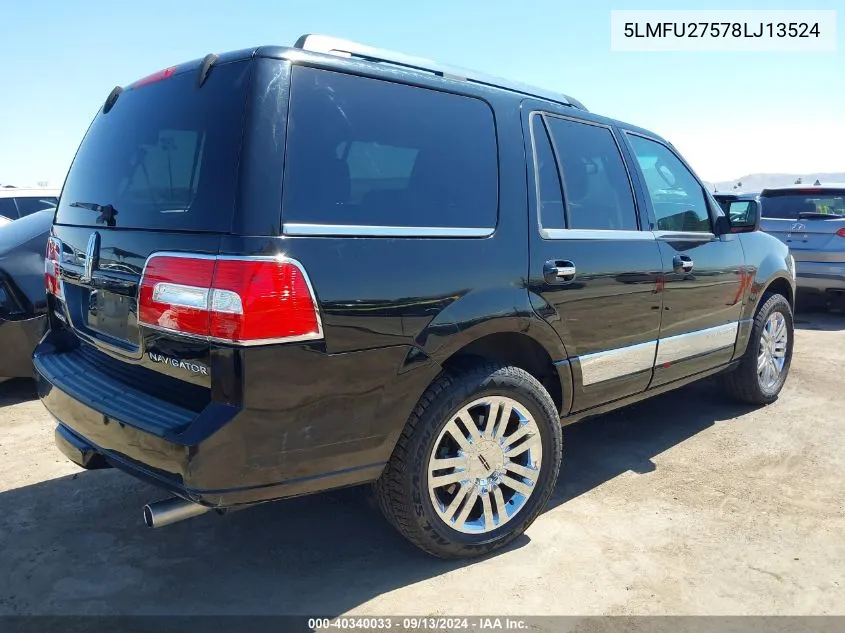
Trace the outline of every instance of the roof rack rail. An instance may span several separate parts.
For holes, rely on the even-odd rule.
[[[559,93],[462,68],[442,64],[428,59],[411,56],[401,53],[372,47],[347,40],[318,34],[304,34],[295,42],[294,47],[302,50],[349,57],[355,57],[369,61],[382,62],[428,72],[446,78],[468,81],[488,86],[501,88],[529,96],[537,97],[586,110],[584,106],[577,100]]]

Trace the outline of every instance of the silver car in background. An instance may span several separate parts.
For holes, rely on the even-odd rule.
[[[761,206],[761,229],[777,237],[788,245],[796,263],[798,291],[802,294],[801,303],[821,304],[845,307],[845,184],[829,184],[812,186],[800,185],[765,189],[760,192],[759,199]]]

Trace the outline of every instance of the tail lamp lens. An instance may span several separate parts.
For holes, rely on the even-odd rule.
[[[238,344],[254,344],[316,339],[323,338],[316,301],[303,268],[297,261],[281,258],[241,258],[155,255],[148,261],[141,283],[139,298],[139,322],[151,326],[210,339]]]

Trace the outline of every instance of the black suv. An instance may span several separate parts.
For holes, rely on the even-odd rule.
[[[416,545],[442,558],[480,555],[510,542],[535,520],[553,491],[562,459],[561,422],[569,423],[723,371],[726,392],[752,403],[774,401],[787,377],[792,347],[793,266],[785,245],[756,229],[759,217],[733,224],[672,146],[648,131],[592,114],[573,98],[331,38],[305,35],[294,47],[260,47],[175,66],[111,92],[80,145],[62,192],[46,254],[50,331],[33,354],[43,402],[58,421],[56,437],[60,450],[82,467],[116,466],[168,490],[174,497],[145,507],[146,523],[159,526],[201,513],[370,482],[387,519]]]

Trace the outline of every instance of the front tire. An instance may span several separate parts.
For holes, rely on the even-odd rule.
[[[533,376],[516,367],[485,363],[454,374],[444,374],[428,388],[410,417],[384,472],[375,485],[376,500],[387,519],[410,541],[428,553],[441,558],[463,558],[480,556],[506,545],[523,533],[545,507],[556,483],[562,457],[562,434],[558,412],[549,394]]]
[[[794,329],[792,308],[786,298],[778,294],[771,294],[763,303],[756,314],[747,348],[738,367],[722,376],[722,384],[729,395],[736,400],[749,404],[762,405],[770,404],[776,400],[787,378],[791,362],[794,343]]]

